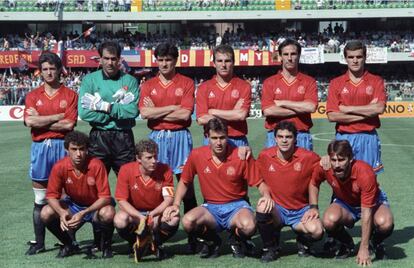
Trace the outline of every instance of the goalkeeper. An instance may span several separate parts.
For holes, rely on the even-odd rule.
[[[134,250],[136,260],[138,261],[147,253],[151,253],[155,254],[157,259],[162,260],[166,255],[162,244],[176,233],[179,223],[179,216],[173,217],[168,222],[163,214],[166,207],[172,205],[174,194],[173,175],[171,169],[166,165],[157,161],[158,146],[153,140],[141,140],[135,145],[136,157],[136,161],[123,165],[120,170],[117,182],[115,196],[119,204],[120,209],[116,214],[114,220],[114,224],[120,236],[129,242],[130,248]]]
[[[139,97],[138,85],[137,81],[133,76],[123,73],[120,69],[121,48],[117,43],[111,42],[105,42],[100,45],[98,50],[100,57],[100,62],[102,69],[89,74],[85,76],[82,82],[79,94],[79,115],[82,120],[89,122],[92,128],[89,136],[90,142],[89,153],[103,161],[107,170],[108,174],[112,168],[115,173],[118,174],[120,167],[124,164],[135,160],[134,146],[134,138],[132,129],[135,125],[135,119],[138,115],[137,101]]]

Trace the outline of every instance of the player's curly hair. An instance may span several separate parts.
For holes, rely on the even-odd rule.
[[[153,140],[147,139],[142,139],[144,140],[140,140],[135,146],[135,152],[139,159],[142,155],[145,152],[157,155],[158,151],[158,145]]]
[[[353,159],[353,153],[352,148],[348,140],[334,140],[329,143],[327,150],[328,155],[336,154],[337,155],[348,158],[349,159]]]
[[[42,70],[42,64],[46,62],[56,67],[59,73],[61,72],[62,68],[62,62],[59,56],[56,54],[52,52],[46,51],[41,54],[39,58],[39,69]]]
[[[168,43],[162,43],[158,45],[155,50],[154,53],[155,58],[159,57],[163,57],[170,56],[176,59],[178,58],[179,54],[177,47],[175,45]]]
[[[278,129],[279,130],[287,130],[292,133],[295,139],[297,138],[297,129],[294,123],[286,120],[285,120],[278,123],[274,130],[274,136],[276,137]]]
[[[71,143],[77,146],[85,146],[87,149],[89,146],[89,138],[85,133],[78,131],[72,131],[68,133],[67,133],[64,140],[64,148],[67,149],[69,148],[70,143]]]

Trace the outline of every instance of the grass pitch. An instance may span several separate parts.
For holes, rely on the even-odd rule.
[[[127,257],[127,245],[115,233],[113,248],[116,254],[112,260],[86,260],[84,254],[73,256],[62,260],[54,258],[59,250],[53,246],[57,240],[47,231],[46,238],[47,253],[28,257],[23,254],[27,250],[26,241],[33,239],[32,221],[33,193],[28,175],[30,145],[31,141],[29,131],[21,122],[0,122],[0,129],[0,267],[136,267],[135,263]],[[414,139],[413,141],[414,119],[382,119],[382,126],[379,132],[382,143],[382,157],[386,171],[378,177],[381,188],[387,192],[395,219],[395,231],[386,241],[389,260],[373,262],[373,267],[414,267],[414,245],[412,241],[414,237],[414,209],[413,205],[412,163],[414,163]],[[202,260],[197,256],[189,256],[182,253],[185,249],[186,235],[181,229],[167,246],[167,251],[174,256],[161,262],[154,261],[150,256],[137,266],[148,267],[243,267],[262,266],[258,259],[249,258],[241,259],[233,259],[226,241],[227,234],[223,234],[224,241],[219,258],[212,260]],[[281,242],[282,249],[281,258],[276,262],[267,265],[287,267],[349,267],[356,266],[353,258],[341,261],[314,257],[298,258],[296,254],[295,237],[290,228],[283,228]],[[334,135],[334,125],[325,120],[314,120],[312,131],[314,138],[314,150],[319,154],[325,154],[327,145]],[[256,157],[263,147],[265,139],[263,120],[249,120],[249,141]],[[78,232],[77,238],[82,247],[92,241],[91,226],[87,224]],[[138,121],[134,131],[136,140],[146,137],[149,132],[144,121]],[[330,188],[325,185],[321,188],[320,206],[322,211],[327,207],[331,193]],[[195,148],[202,143],[201,128],[193,124],[191,129]],[[254,207],[259,196],[256,189],[251,189],[249,194]],[[359,242],[361,226],[357,225],[351,232],[355,237],[354,241]],[[77,129],[89,133],[89,126],[83,122],[79,122]],[[110,176],[112,194],[114,193],[115,177],[112,172]],[[253,240],[260,249],[261,245],[260,238],[256,235]],[[317,243],[316,248],[321,249],[321,243]],[[202,200],[199,196],[198,201]]]

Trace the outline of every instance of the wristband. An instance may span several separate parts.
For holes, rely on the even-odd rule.
[[[319,206],[316,204],[310,204],[309,207],[311,209],[319,209]]]

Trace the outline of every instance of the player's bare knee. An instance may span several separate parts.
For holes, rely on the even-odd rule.
[[[114,221],[113,220],[115,215],[115,210],[113,206],[109,205],[102,208],[98,211],[99,220],[102,222],[106,223],[110,223]]]
[[[328,212],[324,214],[323,221],[323,225],[326,229],[330,230],[334,229],[337,225],[340,219],[340,215],[338,213]]]
[[[192,215],[188,215],[188,213],[183,217],[182,222],[184,230],[188,232],[193,230],[194,229],[196,224],[196,220]]]
[[[44,223],[48,223],[49,222],[54,218],[56,217],[56,214],[54,210],[48,205],[47,205],[43,207],[41,211],[41,219]]]
[[[114,219],[114,226],[117,228],[122,229],[127,227],[129,223],[129,215],[122,211],[119,211],[119,212],[115,214]]]
[[[393,228],[394,224],[393,219],[391,215],[384,215],[380,217],[376,217],[374,223],[377,229],[382,232],[386,232]]]
[[[246,235],[252,235],[255,231],[256,227],[255,222],[253,218],[253,217],[249,218],[243,218],[238,222],[237,227]]]

